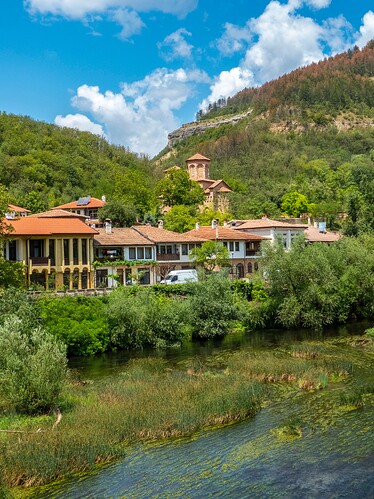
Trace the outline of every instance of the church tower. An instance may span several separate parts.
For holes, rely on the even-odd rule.
[[[186,160],[186,165],[189,176],[191,180],[199,181],[207,179],[210,179],[209,168],[210,159],[200,154],[196,154]]]

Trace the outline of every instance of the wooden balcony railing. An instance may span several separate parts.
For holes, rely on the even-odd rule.
[[[175,253],[163,254],[157,253],[156,257],[157,261],[171,261],[180,260],[180,255],[179,253]]]

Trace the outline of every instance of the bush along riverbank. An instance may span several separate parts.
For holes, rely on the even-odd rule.
[[[272,350],[228,352],[203,360],[195,358],[172,364],[157,358],[132,360],[119,374],[91,381],[75,379],[72,374],[56,401],[63,416],[56,425],[56,414],[33,416],[20,416],[10,410],[4,412],[0,422],[0,466],[3,482],[9,487],[39,485],[64,478],[72,473],[88,471],[98,464],[125,456],[129,445],[141,441],[151,441],[190,435],[201,430],[243,420],[251,416],[274,400],[298,400],[297,394],[308,397],[310,393],[326,391],[326,410],[352,410],[373,401],[374,383],[358,383],[358,393],[352,388],[355,366],[363,367],[374,353],[373,339],[368,336],[366,340],[340,339],[323,342],[300,343]],[[339,383],[340,387],[338,399],[335,390],[329,391],[329,385]],[[295,439],[292,427],[280,429],[283,439],[290,431]],[[300,428],[296,431],[300,438],[304,429]]]

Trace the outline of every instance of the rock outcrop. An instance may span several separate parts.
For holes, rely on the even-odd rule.
[[[191,136],[201,134],[207,130],[213,128],[217,128],[223,125],[233,124],[248,117],[252,112],[250,109],[247,113],[237,115],[220,119],[216,119],[213,121],[209,121],[193,122],[185,124],[183,126],[172,132],[168,136],[168,146],[173,148],[176,143],[185,139]]]

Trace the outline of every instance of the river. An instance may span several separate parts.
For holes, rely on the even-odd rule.
[[[267,406],[253,418],[244,422],[196,435],[192,438],[153,445],[143,444],[132,447],[122,461],[107,465],[88,475],[76,477],[38,491],[31,497],[52,498],[175,498],[179,497],[196,498],[218,497],[233,498],[314,498],[374,498],[374,403],[367,403],[361,409],[341,411],[335,404],[344,388],[340,382],[324,390],[298,394]],[[224,350],[272,348],[291,341],[322,339],[321,333],[305,331],[283,333],[269,331],[252,335],[234,335],[222,341],[189,345],[181,349],[161,352],[138,352],[135,356],[162,355],[174,364],[192,356],[208,356]],[[102,376],[120,370],[130,357],[126,353],[87,360],[72,360],[71,367],[79,369],[83,377]],[[374,384],[372,365],[361,362],[362,353],[358,350],[356,374],[351,383]],[[324,331],[323,338],[343,336],[364,331],[362,323],[341,328]],[[282,436],[276,429],[294,425],[302,428],[302,436]]]

